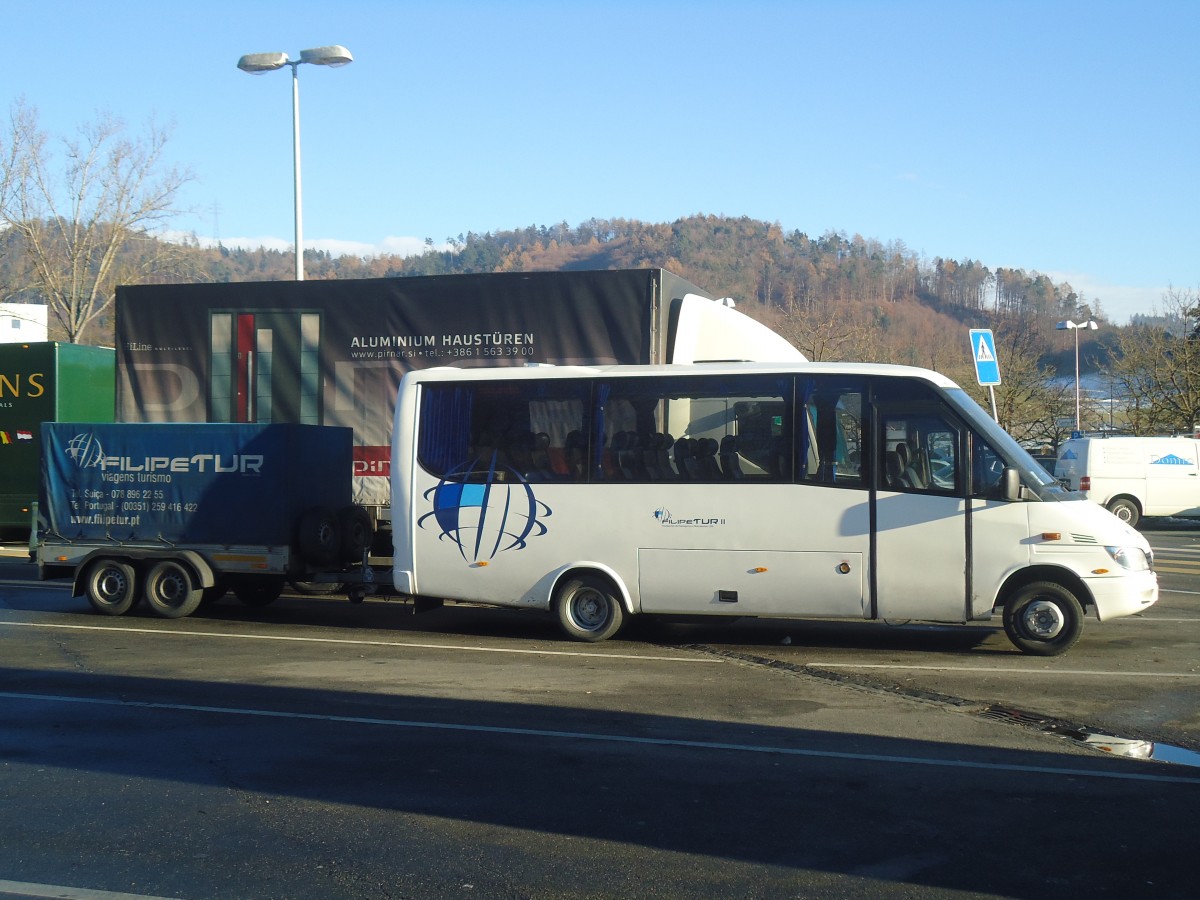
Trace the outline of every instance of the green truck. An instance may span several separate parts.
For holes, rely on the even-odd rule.
[[[38,494],[41,441],[41,423],[59,421],[112,422],[114,414],[115,354],[114,349],[57,342],[0,343],[0,539],[26,539],[30,534],[33,510]]]

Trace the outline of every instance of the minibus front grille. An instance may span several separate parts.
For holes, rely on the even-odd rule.
[[[1098,542],[1095,536],[1083,534],[1071,534],[1072,539],[1075,543],[1086,544],[1097,544]]]

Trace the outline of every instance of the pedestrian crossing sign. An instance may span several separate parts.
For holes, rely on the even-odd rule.
[[[982,386],[995,386],[1001,383],[998,360],[993,335],[991,329],[970,329],[970,336],[972,351],[978,382]]]

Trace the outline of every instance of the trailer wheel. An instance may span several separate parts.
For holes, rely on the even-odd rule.
[[[624,607],[608,579],[591,575],[581,575],[566,582],[556,593],[554,605],[561,628],[571,639],[588,642],[599,642],[614,636],[624,624]]]
[[[233,589],[234,594],[240,602],[249,607],[264,607],[274,602],[281,595],[284,582],[280,579],[263,578],[234,584]]]
[[[314,509],[303,513],[299,520],[297,541],[301,554],[314,565],[327,566],[336,562],[341,549],[341,537],[337,516],[328,510]]]
[[[341,534],[341,555],[343,560],[347,562],[359,561],[372,544],[373,532],[369,513],[362,506],[352,505],[341,510],[338,515],[338,523]]]
[[[190,615],[200,606],[203,593],[190,569],[181,562],[168,559],[156,563],[147,574],[144,590],[145,599],[154,613],[164,618],[178,618]]]
[[[88,569],[85,582],[87,599],[94,610],[99,613],[111,616],[123,615],[133,607],[137,596],[137,587],[134,567],[126,563],[109,559],[98,559]]]
[[[1065,652],[1076,643],[1082,632],[1084,615],[1081,604],[1072,592],[1053,582],[1034,582],[1018,589],[1005,603],[1003,617],[1005,631],[1012,643],[1024,653],[1040,656],[1056,656]]]
[[[1131,527],[1136,527],[1141,516],[1138,506],[1135,502],[1127,498],[1118,498],[1113,500],[1107,505],[1107,509],[1119,519],[1127,524]]]

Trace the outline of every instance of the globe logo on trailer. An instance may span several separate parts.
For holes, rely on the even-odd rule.
[[[104,457],[104,452],[100,443],[92,433],[79,433],[68,442],[66,450],[68,455],[76,464],[80,468],[89,468],[98,466]]]
[[[433,526],[439,529],[439,540],[448,540],[457,546],[464,560],[471,564],[486,561],[505,551],[524,549],[529,538],[548,532],[541,519],[552,514],[550,508],[536,499],[528,482],[515,470],[498,464],[494,452],[487,465],[480,459],[450,470],[437,486],[426,491],[424,497],[434,508],[418,520],[420,528]],[[486,477],[481,481],[464,482],[453,479],[472,473],[483,474],[486,467]]]

